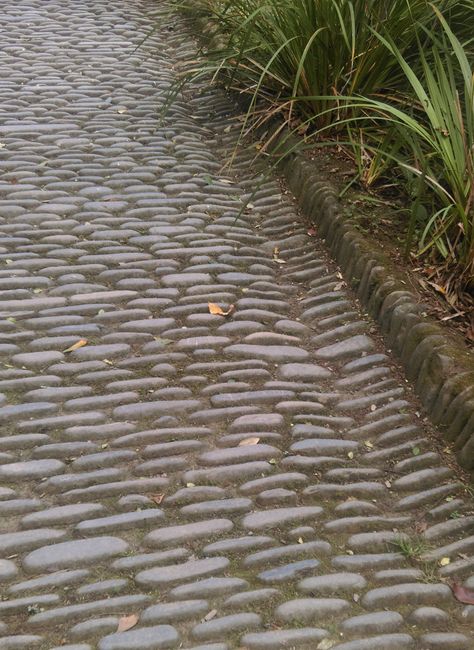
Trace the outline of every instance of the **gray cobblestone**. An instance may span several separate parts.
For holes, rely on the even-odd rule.
[[[323,621],[327,618],[341,613],[347,611],[350,606],[349,602],[343,599],[335,598],[301,598],[303,599],[290,600],[278,607],[276,611],[276,615],[281,621],[293,623],[298,622],[309,623],[317,621]]]
[[[242,641],[251,650],[274,650],[287,647],[313,647],[328,636],[328,633],[323,629],[309,627],[290,630],[280,630],[257,633],[250,633],[243,636]]]
[[[2,559],[0,562],[0,581],[5,582],[16,576],[18,570],[14,562],[10,560]]]
[[[0,82],[0,356],[0,514],[0,580],[2,584],[0,648],[140,649],[184,647],[202,650],[309,648],[330,647],[348,650],[472,647],[471,606],[458,603],[441,577],[471,585],[473,567],[472,500],[431,439],[430,427],[407,392],[403,378],[349,291],[341,285],[339,271],[318,237],[310,237],[293,201],[251,147],[236,145],[241,127],[229,98],[206,81],[188,83],[159,118],[178,70],[196,58],[196,46],[180,17],[169,14],[170,3],[151,0],[6,0],[2,5],[2,78]],[[427,549],[415,560],[399,552],[400,540],[410,541],[420,527]],[[234,311],[226,317],[209,313],[209,302]],[[275,247],[286,264],[274,263]],[[240,212],[249,197],[254,207]]]
[[[26,648],[35,648],[40,646],[43,641],[43,637],[36,635],[25,634],[23,635],[19,635],[3,636],[0,640],[0,648],[3,650],[23,650]]]
[[[334,646],[335,650],[377,650],[381,648],[385,650],[403,650],[406,648],[412,648],[416,647],[414,638],[407,634],[391,634],[387,635],[374,636],[363,640],[357,640],[351,641]]]
[[[179,636],[176,630],[172,627],[168,625],[160,625],[147,628],[146,627],[138,629],[106,636],[99,642],[99,650],[130,650],[137,649],[157,650],[163,648],[172,648],[177,646],[179,640]]]
[[[128,547],[127,543],[118,538],[110,537],[98,537],[87,540],[79,540],[61,543],[43,547],[36,550],[26,556],[23,563],[26,570],[32,572],[36,571],[55,570],[79,565],[84,563],[88,564],[96,562],[105,558],[109,558],[125,552]]]

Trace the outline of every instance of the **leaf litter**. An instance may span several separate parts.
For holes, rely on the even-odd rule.
[[[448,584],[452,590],[454,596],[460,603],[474,605],[474,590],[465,587],[459,583],[453,581]]]
[[[245,439],[244,439],[239,442],[238,446],[248,446],[255,445],[259,443],[260,439],[259,437],[250,437]]]
[[[116,632],[124,632],[134,627],[137,624],[139,616],[135,614],[126,615],[119,618],[117,629]]]
[[[225,310],[217,304],[215,303],[209,302],[208,305],[209,313],[213,315],[217,315],[221,316],[226,317],[230,316],[235,310],[235,305],[231,304],[227,310]]]
[[[88,344],[88,340],[86,339],[81,339],[63,351],[63,353],[70,353]]]

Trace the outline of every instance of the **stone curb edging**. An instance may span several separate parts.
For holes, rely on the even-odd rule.
[[[378,323],[388,346],[400,358],[408,379],[412,382],[431,420],[440,430],[447,441],[453,444],[458,461],[463,468],[474,473],[474,356],[460,340],[446,332],[433,318],[425,316],[425,308],[419,296],[407,289],[402,275],[385,255],[377,250],[377,242],[360,234],[352,224],[340,211],[335,192],[328,181],[322,179],[311,163],[304,155],[295,151],[295,138],[283,132],[275,146],[282,158],[280,168],[292,192],[298,201],[303,212],[317,228],[317,233],[326,243],[331,254],[342,270],[346,280],[372,318]],[[284,155],[284,149],[292,152]]]
[[[377,249],[377,242],[361,235],[346,216],[340,210],[335,190],[327,180],[322,178],[315,167],[299,150],[299,141],[289,130],[277,125],[279,133],[273,140],[270,151],[280,156],[279,167],[303,212],[317,228],[317,233],[326,243],[331,254],[340,267],[347,281],[367,311],[380,327],[387,345],[400,359],[408,378],[413,384],[431,420],[449,443],[453,444],[459,464],[474,476],[474,354],[469,351],[462,340],[448,333],[432,318],[425,315],[421,297],[406,289],[406,283],[392,261]],[[193,31],[197,30],[198,38],[209,46],[217,47],[212,19],[197,14],[193,19]]]

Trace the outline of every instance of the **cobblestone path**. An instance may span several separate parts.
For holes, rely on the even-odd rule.
[[[0,81],[0,423],[0,648],[132,650],[169,648],[268,650],[305,647],[323,650],[473,649],[474,607],[457,603],[447,582],[451,578],[474,589],[474,514],[466,490],[436,451],[399,374],[316,238],[311,236],[275,180],[263,181],[242,219],[238,211],[257,183],[248,172],[254,152],[241,150],[231,174],[224,166],[238,130],[225,99],[205,88],[176,100],[163,124],[157,113],[171,84],[176,62],[194,56],[193,44],[160,2],[130,0],[4,0],[2,7],[2,77]],[[208,302],[236,309],[229,317],[209,313]],[[158,29],[140,50],[134,51],[155,23]],[[87,344],[67,352],[82,338]]]

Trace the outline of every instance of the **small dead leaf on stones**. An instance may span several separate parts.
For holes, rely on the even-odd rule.
[[[317,236],[316,235],[316,229],[313,227],[312,227],[307,230],[307,234],[311,237]]]
[[[117,632],[122,632],[126,631],[130,629],[136,625],[138,621],[138,616],[134,614],[126,616],[123,616],[119,618],[117,629]]]
[[[250,437],[245,439],[244,439],[239,442],[238,446],[246,446],[255,445],[259,443],[260,439],[259,437]]]
[[[213,315],[217,315],[221,316],[226,317],[230,316],[235,310],[235,305],[231,304],[227,310],[222,309],[218,304],[209,302],[208,305],[209,313]]]
[[[210,611],[204,616],[203,621],[207,622],[208,621],[212,620],[217,615],[217,611],[218,610],[214,609]]]
[[[63,351],[65,353],[70,353],[88,344],[88,343],[87,339],[81,339]]]
[[[451,582],[450,586],[453,592],[455,598],[460,602],[466,604],[474,605],[474,590],[469,589],[456,582]]]
[[[279,256],[280,251],[278,247],[275,247],[273,251],[273,261],[274,261],[280,264],[286,264],[287,262],[281,258]]]
[[[440,566],[444,567],[445,566],[449,565],[451,561],[449,557],[443,557],[439,562]]]
[[[164,494],[154,494],[149,497],[152,501],[158,505],[160,505],[163,500],[164,496]]]

